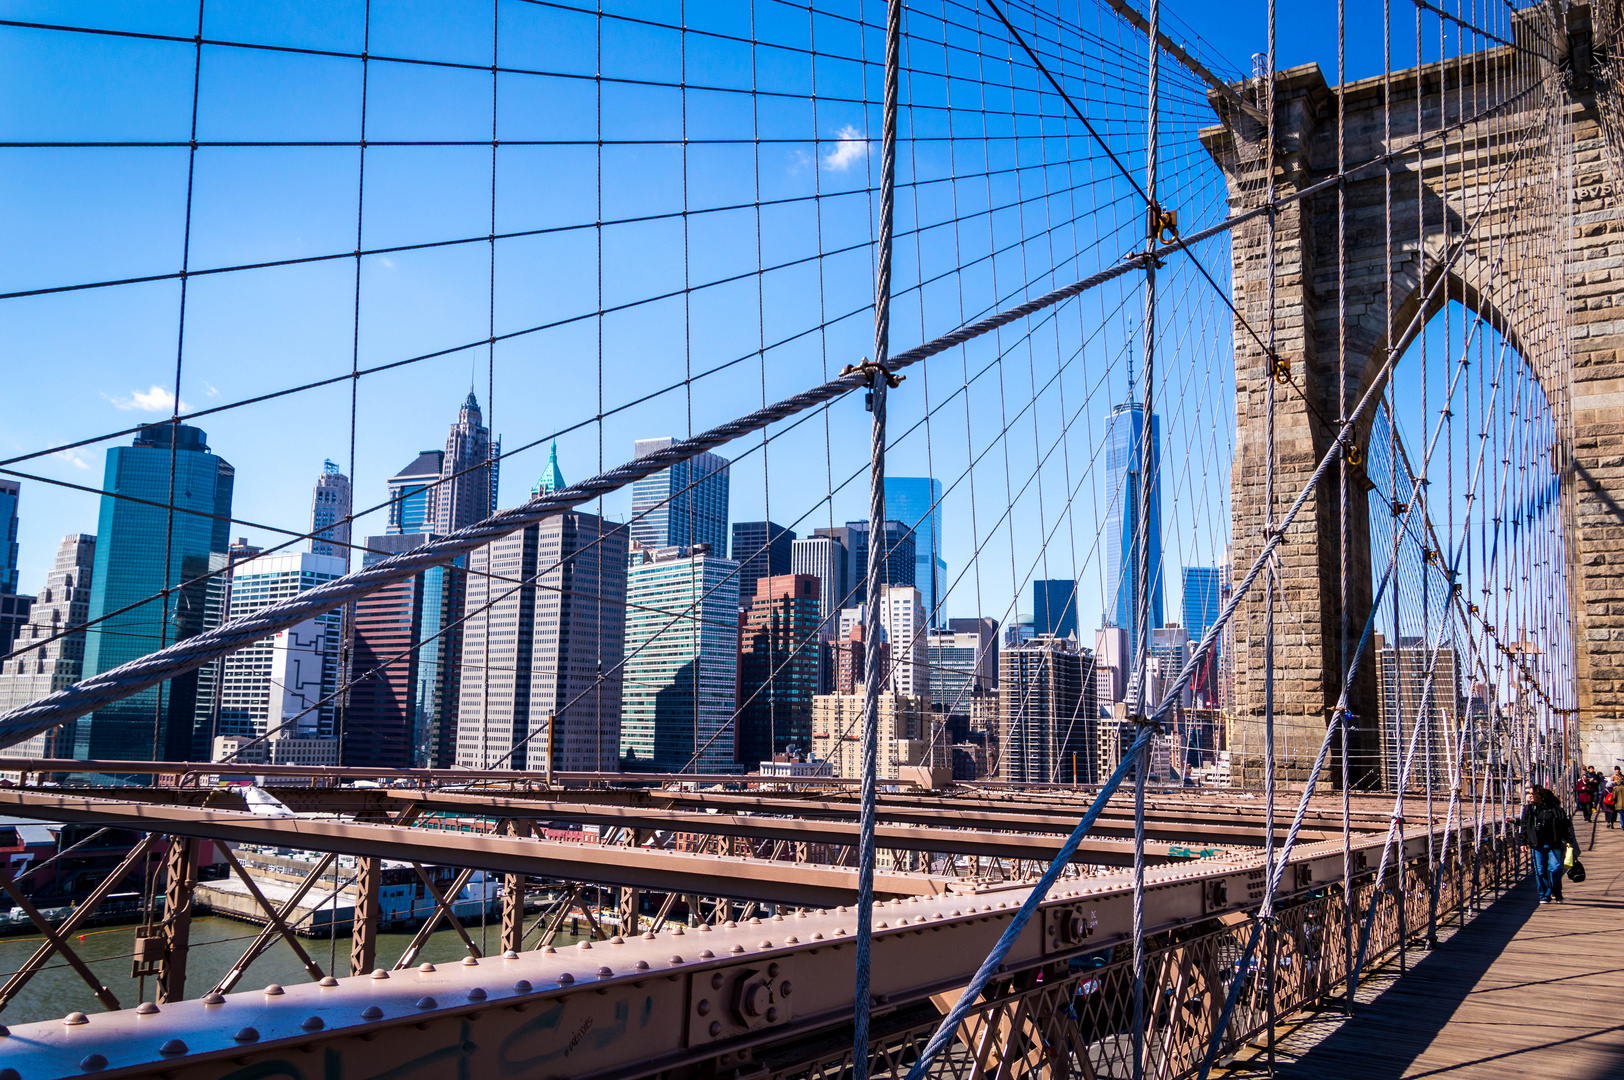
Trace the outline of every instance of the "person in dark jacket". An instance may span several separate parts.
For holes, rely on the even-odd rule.
[[[1584,772],[1577,776],[1574,783],[1574,797],[1576,805],[1587,822],[1591,820],[1593,792],[1592,784],[1593,768],[1587,766]]]
[[[1563,901],[1562,882],[1565,871],[1566,848],[1570,845],[1577,849],[1578,843],[1571,819],[1562,808],[1556,794],[1549,789],[1536,785],[1529,789],[1522,818],[1523,841],[1531,850],[1540,904]]]

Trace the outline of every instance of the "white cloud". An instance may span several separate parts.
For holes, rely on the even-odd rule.
[[[53,456],[64,459],[78,469],[88,470],[91,466],[75,449],[69,448],[54,452]]]
[[[804,150],[796,149],[789,154],[788,172],[792,175],[798,175],[813,165],[813,156]]]
[[[869,152],[869,143],[862,138],[862,133],[853,125],[846,125],[836,133],[838,141],[823,155],[823,165],[828,171],[845,172],[855,164],[866,159]]]
[[[171,391],[154,383],[147,391],[136,390],[126,397],[116,397],[103,393],[102,396],[120,410],[154,413],[171,413],[174,407],[174,396]],[[180,404],[180,411],[185,411],[189,408],[183,400]]]
[[[202,387],[204,392],[207,397],[214,398],[218,393],[219,390],[206,381],[202,381]]]
[[[379,263],[386,268],[392,268],[396,265],[393,260],[386,256],[379,256]]]

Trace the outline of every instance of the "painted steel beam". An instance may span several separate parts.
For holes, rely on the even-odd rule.
[[[49,795],[25,789],[0,789],[0,811],[38,820],[92,822],[163,833],[491,870],[664,891],[673,891],[812,907],[830,907],[855,900],[858,877],[854,869],[603,845],[565,843],[534,838],[394,827],[389,825],[301,817],[273,818],[244,813]],[[876,874],[876,895],[902,896],[941,891],[954,879],[925,874]]]
[[[628,1080],[707,1060],[748,1067],[754,1051],[830,1028],[851,1018],[854,911],[842,908],[705,929],[674,928],[636,938],[423,967],[379,978],[365,976],[166,1005],[156,1014],[108,1013],[69,1026],[57,1021],[16,1026],[0,1045],[6,1063],[26,1078],[82,1075],[199,1080],[263,1077],[357,1080],[382,1076],[538,1076]],[[874,1007],[883,1014],[964,986],[1029,892],[1027,887],[975,888],[959,884],[946,894],[897,900],[876,906],[873,942]],[[1008,974],[1111,949],[1132,933],[1133,893],[1127,874],[1112,878],[1062,881],[1017,939],[1004,969]],[[1148,872],[1144,922],[1147,934],[1200,926],[1256,908],[1261,860],[1252,856],[1237,863],[1158,867]],[[1299,848],[1283,881],[1284,901],[1337,885],[1344,870],[1339,842]],[[1365,836],[1357,843],[1358,875],[1368,880],[1383,841]],[[1425,858],[1428,830],[1415,826],[1403,838],[1405,859]]]

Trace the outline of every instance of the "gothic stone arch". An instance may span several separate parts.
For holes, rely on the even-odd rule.
[[[1446,169],[1436,151],[1426,155],[1419,198],[1415,156],[1393,165],[1392,318],[1387,313],[1383,171],[1372,167],[1347,183],[1347,398],[1351,409],[1384,359],[1390,333],[1399,341],[1451,298],[1483,310],[1533,368],[1567,436],[1551,457],[1563,474],[1569,601],[1574,617],[1580,756],[1601,766],[1624,760],[1624,318],[1616,309],[1624,276],[1624,218],[1596,110],[1595,93],[1615,93],[1604,83],[1550,70],[1548,81],[1501,114],[1495,128],[1469,127],[1464,151],[1454,135]],[[1329,446],[1338,412],[1337,195],[1334,188],[1284,206],[1276,217],[1275,344],[1301,390],[1282,393],[1276,403],[1275,515],[1282,514]],[[1283,779],[1303,780],[1341,690],[1339,492],[1333,469],[1280,548],[1281,607],[1276,609],[1276,759]],[[1262,351],[1238,319],[1235,326],[1237,443],[1232,479],[1234,573],[1245,573],[1264,543],[1265,364]],[[1315,64],[1277,72],[1276,197],[1284,197],[1336,173],[1336,98]],[[1511,50],[1500,48],[1448,67],[1448,91],[1440,101],[1438,64],[1392,74],[1392,146],[1413,142],[1419,92],[1428,130],[1472,116],[1500,97]],[[1238,776],[1254,781],[1262,763],[1262,606],[1254,601],[1239,613],[1231,657],[1236,700],[1230,744]],[[1266,144],[1257,125],[1237,115],[1203,132],[1203,142],[1226,173],[1233,212],[1262,203]],[[1233,231],[1232,255],[1235,305],[1261,335],[1268,321],[1267,222],[1262,217]],[[1384,82],[1380,76],[1346,85],[1347,161],[1352,166],[1384,153]],[[1348,621],[1355,639],[1371,607],[1372,582],[1365,486],[1350,485]],[[1419,321],[1414,318],[1430,285],[1418,268],[1438,266],[1446,214],[1454,232],[1487,203],[1475,235],[1494,237],[1465,251]],[[1373,755],[1377,710],[1373,665],[1366,662],[1349,696],[1360,727],[1354,743],[1354,763]],[[1534,118],[1546,92],[1570,115],[1572,142],[1553,141]],[[1566,264],[1549,256],[1569,239],[1534,236],[1526,224],[1572,221]],[[1569,41],[1589,37],[1582,7],[1569,19]],[[1526,163],[1509,171],[1504,166],[1520,139]]]

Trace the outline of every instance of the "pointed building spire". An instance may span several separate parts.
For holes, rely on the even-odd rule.
[[[542,475],[532,490],[532,497],[555,492],[567,486],[558,464],[556,440],[551,445],[548,463]]]

